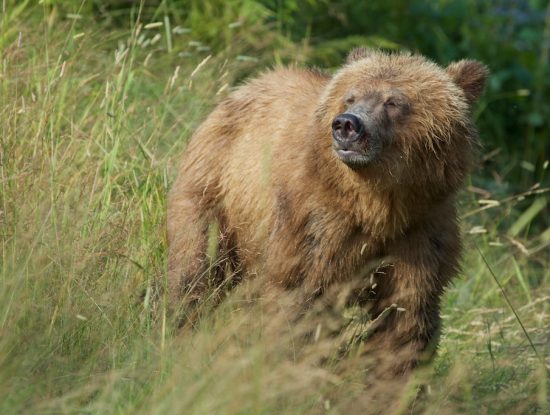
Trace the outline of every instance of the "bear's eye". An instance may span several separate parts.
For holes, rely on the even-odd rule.
[[[348,105],[352,105],[355,101],[355,96],[351,95],[347,97],[346,96],[345,103]]]
[[[398,107],[398,104],[394,99],[390,98],[389,99],[385,101],[384,106],[388,108],[394,108]]]

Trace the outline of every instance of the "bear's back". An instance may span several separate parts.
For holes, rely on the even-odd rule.
[[[311,126],[314,121],[314,114],[327,78],[314,72],[294,69],[278,69],[267,73],[236,90],[221,106],[220,110],[226,113],[238,126],[227,139],[231,141],[230,149],[225,156],[226,162],[221,165],[212,167],[221,169],[220,182],[220,191],[221,211],[232,212],[227,217],[227,224],[234,232],[242,251],[253,257],[260,253],[260,246],[265,243],[269,230],[273,224],[276,207],[274,184],[281,179],[291,185],[293,181],[298,181],[305,167],[303,158],[310,153],[308,135],[311,135]]]

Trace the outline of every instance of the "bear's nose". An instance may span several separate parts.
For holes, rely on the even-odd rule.
[[[356,116],[352,114],[348,113],[344,113],[337,116],[334,120],[332,124],[332,128],[333,136],[335,140],[341,143],[349,143],[358,140],[363,135],[364,131],[364,126],[361,120]]]

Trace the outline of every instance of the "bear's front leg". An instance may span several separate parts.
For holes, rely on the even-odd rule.
[[[379,279],[378,299],[371,311],[373,318],[378,318],[367,337],[364,345],[368,354],[374,352],[374,358],[382,364],[374,370],[383,377],[402,376],[419,363],[430,360],[436,349],[440,325],[440,300],[445,288],[457,272],[460,244],[456,222],[444,216],[441,223],[434,223],[418,228],[395,243],[390,249],[389,255],[394,259],[393,267],[388,267],[388,272]]]
[[[205,208],[203,200],[190,192],[183,191],[178,193],[173,192],[168,209],[168,235],[169,243],[168,266],[168,296],[172,311],[178,313],[182,307],[193,305],[201,301],[208,291],[209,283],[209,269],[210,261],[207,254],[208,244],[208,229],[213,220],[210,210]]]

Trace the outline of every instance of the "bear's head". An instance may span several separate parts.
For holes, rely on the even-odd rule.
[[[404,53],[391,54],[365,49],[358,49],[351,52],[344,67],[335,74],[324,91],[317,114],[317,125],[324,131],[323,137],[330,135],[332,157],[357,172],[370,171],[371,176],[376,170],[383,172],[382,176],[398,182],[414,181],[430,184],[433,180],[454,187],[461,182],[469,167],[472,151],[478,137],[470,116],[470,107],[482,94],[488,73],[486,67],[477,61],[463,60],[442,68],[421,56]]]

